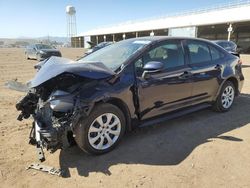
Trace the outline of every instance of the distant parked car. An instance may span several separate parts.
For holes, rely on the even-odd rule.
[[[26,47],[25,53],[26,59],[35,59],[39,61],[46,59],[52,56],[56,56],[60,57],[62,56],[60,51],[56,49],[49,45],[43,44],[33,44],[35,45],[30,45]]]
[[[98,44],[92,48],[88,50],[85,54],[87,54],[87,55],[96,51],[100,49],[110,45],[114,43],[110,41],[108,42],[102,42]]]
[[[237,46],[234,42],[225,40],[219,40],[215,41],[212,41],[223,48],[230,53],[239,57],[240,57],[239,53],[237,49]]]

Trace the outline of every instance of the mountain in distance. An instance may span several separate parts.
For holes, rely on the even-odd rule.
[[[41,42],[48,43],[48,41],[52,43],[54,43],[63,44],[68,42],[68,38],[66,37],[50,36],[46,36],[42,37],[38,37],[34,38],[28,37],[9,38],[0,38],[0,43],[6,45],[14,45],[18,43],[28,44],[32,44]]]
[[[44,40],[55,41],[59,43],[67,43],[68,42],[68,38],[66,37],[51,36],[45,36],[43,37],[39,37],[35,39],[42,41]]]

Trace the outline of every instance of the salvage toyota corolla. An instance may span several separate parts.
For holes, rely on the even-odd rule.
[[[145,37],[125,40],[99,50],[77,61],[56,57],[52,57],[45,61],[35,76],[29,83],[30,89],[27,95],[17,103],[16,108],[21,111],[18,120],[32,116],[34,120],[33,127],[30,134],[30,143],[36,145],[41,159],[44,159],[43,148],[53,151],[66,148],[75,141],[83,151],[93,154],[103,154],[113,149],[120,141],[126,130],[131,130],[135,127],[149,125],[204,108],[210,106],[217,111],[224,112],[229,110],[233,103],[235,96],[239,95],[244,79],[241,69],[241,62],[239,58],[230,54],[220,47],[206,40],[189,38],[153,37]]]

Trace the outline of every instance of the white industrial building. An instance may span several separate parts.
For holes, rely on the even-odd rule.
[[[105,41],[118,41],[130,38],[146,36],[157,36],[161,35],[174,36],[184,36],[204,38],[212,40],[231,40],[237,43],[244,53],[250,53],[250,0],[246,1],[237,1],[237,2],[206,9],[192,11],[188,12],[151,19],[146,19],[142,21],[130,21],[116,25],[91,30],[80,34],[76,37],[72,37],[71,41],[73,47],[88,47],[88,40],[96,44]]]

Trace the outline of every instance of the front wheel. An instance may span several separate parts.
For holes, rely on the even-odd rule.
[[[234,101],[235,95],[235,87],[233,83],[229,81],[226,81],[222,87],[220,93],[217,98],[213,105],[213,109],[216,111],[223,112],[230,110],[231,107]]]
[[[82,119],[76,127],[75,131],[75,139],[79,147],[83,150],[88,153],[95,154],[102,154],[111,151],[118,143],[121,139],[124,134],[125,130],[125,118],[121,110],[117,107],[111,104],[103,103],[105,104],[100,104],[96,106],[87,118]]]

